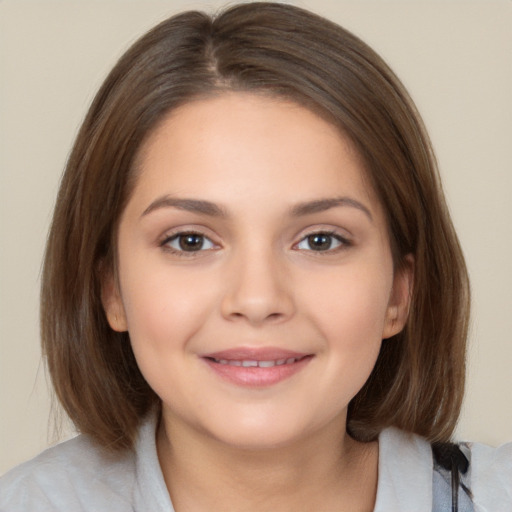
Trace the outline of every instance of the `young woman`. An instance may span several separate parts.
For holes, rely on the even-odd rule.
[[[299,8],[273,3],[251,3],[232,7],[214,17],[192,11],[170,18],[145,35],[121,58],[99,91],[80,130],[61,185],[47,248],[42,285],[43,347],[57,396],[81,434],[13,470],[0,480],[0,510],[275,511],[353,511],[508,510],[512,505],[512,444],[497,448],[449,443],[462,403],[469,300],[467,275],[461,251],[446,208],[429,141],[413,103],[394,74],[369,47],[337,25]]]

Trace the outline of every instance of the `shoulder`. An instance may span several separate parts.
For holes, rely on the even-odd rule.
[[[495,448],[483,444],[475,443],[467,443],[471,453],[470,469],[471,473],[471,487],[474,497],[475,510],[479,511],[492,510],[512,510],[512,443],[508,443]]]
[[[430,443],[422,437],[404,432],[394,428],[388,428],[379,435],[379,479],[376,512],[387,512],[391,510],[398,512],[414,510],[432,510],[433,494],[433,478],[434,462]],[[480,443],[464,443],[464,450],[470,460],[468,481],[473,498],[474,512],[512,510],[512,442],[495,448]],[[422,509],[417,508],[421,504]]]
[[[405,432],[395,428],[387,428],[379,435],[379,476],[375,512],[409,512],[413,510],[432,510],[432,483],[433,461],[430,445],[426,440],[419,436]]]
[[[107,503],[109,511],[126,510],[126,490],[131,488],[135,477],[133,453],[127,451],[116,455],[109,454],[86,436],[82,435],[48,449],[33,459],[16,467],[0,478],[0,511],[27,511],[50,510],[59,511],[104,509]]]

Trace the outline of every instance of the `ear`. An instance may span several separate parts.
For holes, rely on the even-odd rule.
[[[110,326],[114,331],[121,332],[127,331],[127,325],[126,316],[119,289],[119,287],[114,277],[110,271],[102,277],[101,297],[103,308]]]
[[[413,288],[414,274],[414,258],[412,254],[408,254],[400,268],[395,271],[393,279],[393,285],[387,309],[382,338],[384,339],[389,338],[401,332],[404,327],[408,317]]]

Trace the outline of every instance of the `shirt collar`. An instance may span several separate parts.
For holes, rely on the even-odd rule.
[[[429,443],[421,437],[391,427],[382,431],[379,437],[379,462],[378,469],[379,473],[376,505],[373,512],[410,512],[416,510],[432,510],[432,480],[433,464],[431,448]]]

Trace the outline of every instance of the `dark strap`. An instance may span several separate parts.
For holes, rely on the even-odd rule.
[[[441,468],[450,475],[451,487],[451,512],[459,512],[459,488],[463,490],[467,496],[471,501],[472,497],[471,491],[460,478],[467,473],[469,468],[469,461],[459,445],[454,443],[432,443],[432,449],[434,460],[434,470]]]

